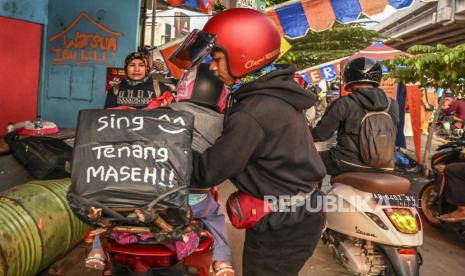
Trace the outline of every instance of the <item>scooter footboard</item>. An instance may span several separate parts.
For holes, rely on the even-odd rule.
[[[421,264],[421,260],[420,253],[414,248],[402,248],[380,245],[380,246],[386,255],[390,262],[393,268],[398,276],[419,276],[419,268]]]

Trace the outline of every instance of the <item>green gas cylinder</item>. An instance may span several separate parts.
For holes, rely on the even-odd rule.
[[[71,183],[71,179],[58,179],[60,180],[32,181],[15,187],[0,194],[0,275],[15,276],[34,275],[47,267],[64,255],[81,241],[90,227],[78,219],[69,207],[66,198],[67,191]]]

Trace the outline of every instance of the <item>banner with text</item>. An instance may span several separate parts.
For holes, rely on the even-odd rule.
[[[178,214],[187,216],[188,209],[187,202],[187,186],[189,185],[192,168],[192,156],[191,147],[193,123],[193,115],[187,112],[175,111],[167,109],[157,109],[153,110],[84,110],[80,111],[73,159],[71,192],[84,198],[104,204],[109,207],[142,207],[146,206],[155,199],[175,189],[182,187],[179,191],[161,200],[160,204]]]

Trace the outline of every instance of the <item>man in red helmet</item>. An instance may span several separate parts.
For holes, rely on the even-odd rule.
[[[230,104],[225,114],[223,132],[213,145],[201,155],[195,155],[192,178],[194,187],[202,187],[215,186],[228,179],[245,195],[251,200],[263,200],[266,196],[291,198],[288,209],[269,213],[258,221],[253,227],[247,229],[243,255],[243,275],[247,276],[268,275],[296,275],[311,255],[319,239],[324,222],[323,212],[312,211],[304,206],[297,207],[292,204],[292,199],[301,196],[311,206],[315,206],[317,196],[322,194],[317,190],[317,184],[326,174],[325,168],[317,152],[304,116],[302,112],[315,104],[315,96],[307,92],[294,81],[295,66],[272,64],[279,57],[280,45],[280,36],[273,22],[266,15],[251,9],[228,9],[214,16],[208,21],[203,30],[192,33],[170,59],[177,64],[184,66],[194,64],[210,52],[213,59],[210,68],[227,85],[231,88]],[[242,215],[247,216],[254,213],[248,206],[242,205]]]

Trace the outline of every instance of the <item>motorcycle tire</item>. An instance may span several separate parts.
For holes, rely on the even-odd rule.
[[[420,208],[420,212],[424,219],[431,225],[435,227],[439,227],[441,223],[436,217],[434,214],[434,206],[432,209],[432,203],[436,200],[437,196],[437,192],[435,190],[435,181],[431,181],[424,186],[420,192],[419,197]]]

